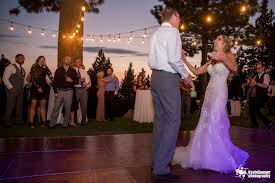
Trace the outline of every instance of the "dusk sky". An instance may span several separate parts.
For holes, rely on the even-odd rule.
[[[101,13],[97,14],[85,13],[84,34],[109,34],[129,31],[152,26],[157,25],[157,20],[150,14],[150,10],[155,5],[160,3],[156,0],[105,0],[105,3],[99,7]],[[30,67],[39,55],[44,55],[46,58],[46,62],[52,71],[56,70],[57,60],[57,37],[53,38],[50,33],[45,32],[45,37],[41,36],[41,30],[33,30],[31,35],[27,34],[28,27],[25,27],[14,25],[16,31],[10,31],[9,28],[10,24],[0,21],[0,54],[4,54],[9,60],[14,61],[14,56],[18,53],[22,53],[26,56],[25,67],[28,72]],[[130,62],[132,62],[136,73],[140,71],[143,66],[149,74],[149,69],[147,65],[148,41],[145,41],[145,44],[141,44],[141,39],[134,39],[132,43],[127,44],[127,39],[122,39],[120,43],[109,43],[106,38],[102,44],[98,38],[95,42],[84,42],[84,56],[83,61],[86,69],[90,68],[97,55],[98,50],[102,47],[104,49],[106,57],[110,57],[112,64],[117,75],[121,78],[124,72],[128,67]],[[59,13],[51,13],[29,14],[22,9],[18,17],[9,15],[9,9],[13,8],[18,6],[17,0],[1,0],[0,14],[0,18],[7,19],[12,21],[43,28],[56,30],[58,29]],[[200,63],[200,55],[197,55],[190,60],[195,64]],[[270,1],[269,3],[274,12],[275,6],[275,1]],[[135,36],[142,36],[144,32],[142,31],[132,35]],[[149,36],[157,29],[153,29],[147,32],[148,36]]]

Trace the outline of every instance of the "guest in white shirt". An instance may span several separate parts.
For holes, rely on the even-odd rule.
[[[191,79],[187,71],[184,67],[184,64],[181,58],[182,54],[182,44],[178,28],[180,23],[180,17],[176,9],[169,8],[165,8],[162,13],[161,17],[162,23],[160,28],[152,35],[149,54],[149,65],[152,70],[151,85],[151,94],[152,92],[154,111],[155,111],[153,136],[152,159],[152,176],[158,179],[166,181],[177,181],[179,177],[171,173],[168,165],[172,159],[175,148],[178,133],[181,121],[181,107],[180,80],[180,74],[189,83]]]
[[[75,67],[79,80],[79,84],[75,85],[77,101],[80,103],[80,107],[82,116],[82,119],[81,124],[84,125],[86,121],[87,111],[88,92],[87,90],[91,87],[91,82],[90,77],[87,72],[83,69],[82,63],[80,59],[75,59]]]
[[[25,58],[23,54],[17,54],[15,58],[15,63],[11,64],[7,67],[6,67],[2,78],[4,83],[7,97],[7,102],[5,110],[4,119],[4,126],[7,127],[11,127],[12,125],[11,116],[14,108],[16,107],[15,123],[20,124],[24,123],[23,122],[23,118],[22,114],[23,108],[23,96],[25,81],[25,71],[23,67],[21,66],[24,64]]]

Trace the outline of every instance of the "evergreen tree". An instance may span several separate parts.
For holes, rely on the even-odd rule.
[[[253,40],[249,40],[251,45],[246,48],[240,47],[237,53],[237,60],[239,67],[239,69],[243,71],[247,74],[251,75],[255,73],[255,69],[254,67],[256,63],[261,62],[267,67],[272,66],[274,67],[275,58],[274,53],[274,46],[272,46],[274,43],[274,15],[272,10],[268,10],[268,0],[263,0],[261,4],[259,14],[260,12],[260,16],[256,19],[255,24],[253,31],[253,34],[251,34],[251,37],[256,38]]]
[[[132,65],[132,61],[129,65],[128,69],[124,74],[124,78],[122,80],[121,85],[121,89],[119,91],[120,94],[126,97],[130,97],[134,95],[134,89],[135,77],[134,70]]]
[[[24,9],[29,13],[40,13],[45,11],[48,12],[60,12],[59,18],[58,51],[58,61],[57,66],[62,66],[64,57],[68,55],[73,58],[79,58],[83,61],[83,39],[82,41],[84,26],[83,21],[81,21],[81,17],[83,17],[84,13],[80,7],[84,6],[87,12],[98,13],[99,11],[98,6],[104,3],[104,0],[18,0],[19,6],[10,10],[10,14],[18,15],[20,12],[20,8]],[[80,26],[78,29],[78,33],[76,34],[74,39],[63,39],[64,34],[68,38],[76,30],[78,23]]]
[[[219,34],[223,34],[233,36],[237,39],[243,39],[247,37],[245,33],[247,29],[252,26],[249,23],[250,17],[254,15],[257,11],[257,0],[231,0],[233,1],[225,0],[188,0],[184,1],[180,0],[158,0],[163,4],[154,6],[154,7],[151,11],[160,24],[160,14],[164,7],[171,7],[177,9],[181,17],[182,22],[184,27],[181,27],[184,32],[182,33],[183,43],[183,48],[188,51],[190,56],[198,52],[195,50],[197,49],[201,51],[202,55],[201,65],[206,64],[208,57],[208,53],[213,46],[213,41]],[[206,74],[199,76],[200,84],[202,88],[201,94],[201,100],[203,99],[206,87],[207,81],[207,75]],[[241,5],[247,5],[245,13],[240,11]],[[194,45],[194,40],[197,41]]]
[[[112,65],[110,61],[110,58],[106,58],[104,53],[103,50],[104,49],[100,49],[98,53],[98,55],[95,61],[92,65],[93,70],[92,68],[92,70],[97,73],[99,71],[104,71],[105,75],[107,71],[107,69],[112,67]]]

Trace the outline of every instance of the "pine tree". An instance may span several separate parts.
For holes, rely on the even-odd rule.
[[[98,6],[104,3],[104,0],[18,0],[19,6],[10,10],[10,14],[18,15],[20,12],[20,8],[24,9],[29,13],[40,13],[45,11],[48,12],[60,12],[59,21],[58,47],[58,61],[57,66],[62,66],[64,57],[68,55],[73,58],[79,58],[83,61],[83,39],[82,41],[84,26],[83,21],[81,21],[81,17],[83,17],[84,13],[81,9],[82,5],[86,8],[86,12],[98,13],[99,11]],[[76,34],[74,39],[64,39],[63,36],[69,37],[75,30],[78,23],[80,26],[78,29],[78,33]]]
[[[242,39],[246,38],[245,33],[245,29],[252,26],[249,23],[249,18],[254,15],[257,11],[257,0],[231,0],[233,1],[225,0],[184,0],[186,1],[178,0],[158,0],[163,4],[154,6],[154,7],[151,11],[160,24],[160,14],[164,7],[171,7],[177,9],[181,17],[183,24],[182,30],[183,48],[187,50],[190,56],[198,52],[195,50],[197,49],[201,51],[202,55],[201,65],[206,64],[208,57],[208,52],[212,50],[214,40],[218,35],[223,34],[233,36],[237,39]],[[205,91],[207,82],[207,75],[205,74],[199,76],[199,80],[202,88],[201,94],[201,101],[203,101]],[[247,11],[241,14],[240,9],[242,4],[246,5]],[[197,40],[196,44],[193,43]]]
[[[108,68],[111,68],[112,66],[111,61],[110,63],[110,58],[106,58],[104,53],[103,50],[104,49],[100,49],[98,53],[98,55],[95,61],[92,65],[93,71],[97,73],[99,71],[104,71],[104,73],[106,73]]]
[[[246,48],[245,49],[241,47],[238,51],[237,54],[237,60],[239,67],[240,70],[246,71],[246,74],[251,74],[255,73],[255,69],[254,67],[256,63],[261,62],[267,67],[272,66],[274,67],[275,59],[274,50],[274,46],[272,46],[274,43],[274,15],[272,10],[268,10],[268,0],[263,0],[261,4],[259,14],[260,12],[260,16],[256,19],[255,24],[253,31],[253,34],[250,36],[256,38],[257,42],[255,40],[250,40],[250,44],[251,45]]]
[[[124,74],[124,79],[122,79],[121,86],[121,88],[119,92],[120,94],[126,97],[130,97],[134,95],[134,90],[135,76],[133,67],[132,63],[132,61],[129,65],[127,72],[126,70]]]

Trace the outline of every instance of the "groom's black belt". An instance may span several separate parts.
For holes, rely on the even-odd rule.
[[[167,72],[163,70],[152,69],[152,71],[162,71]]]

